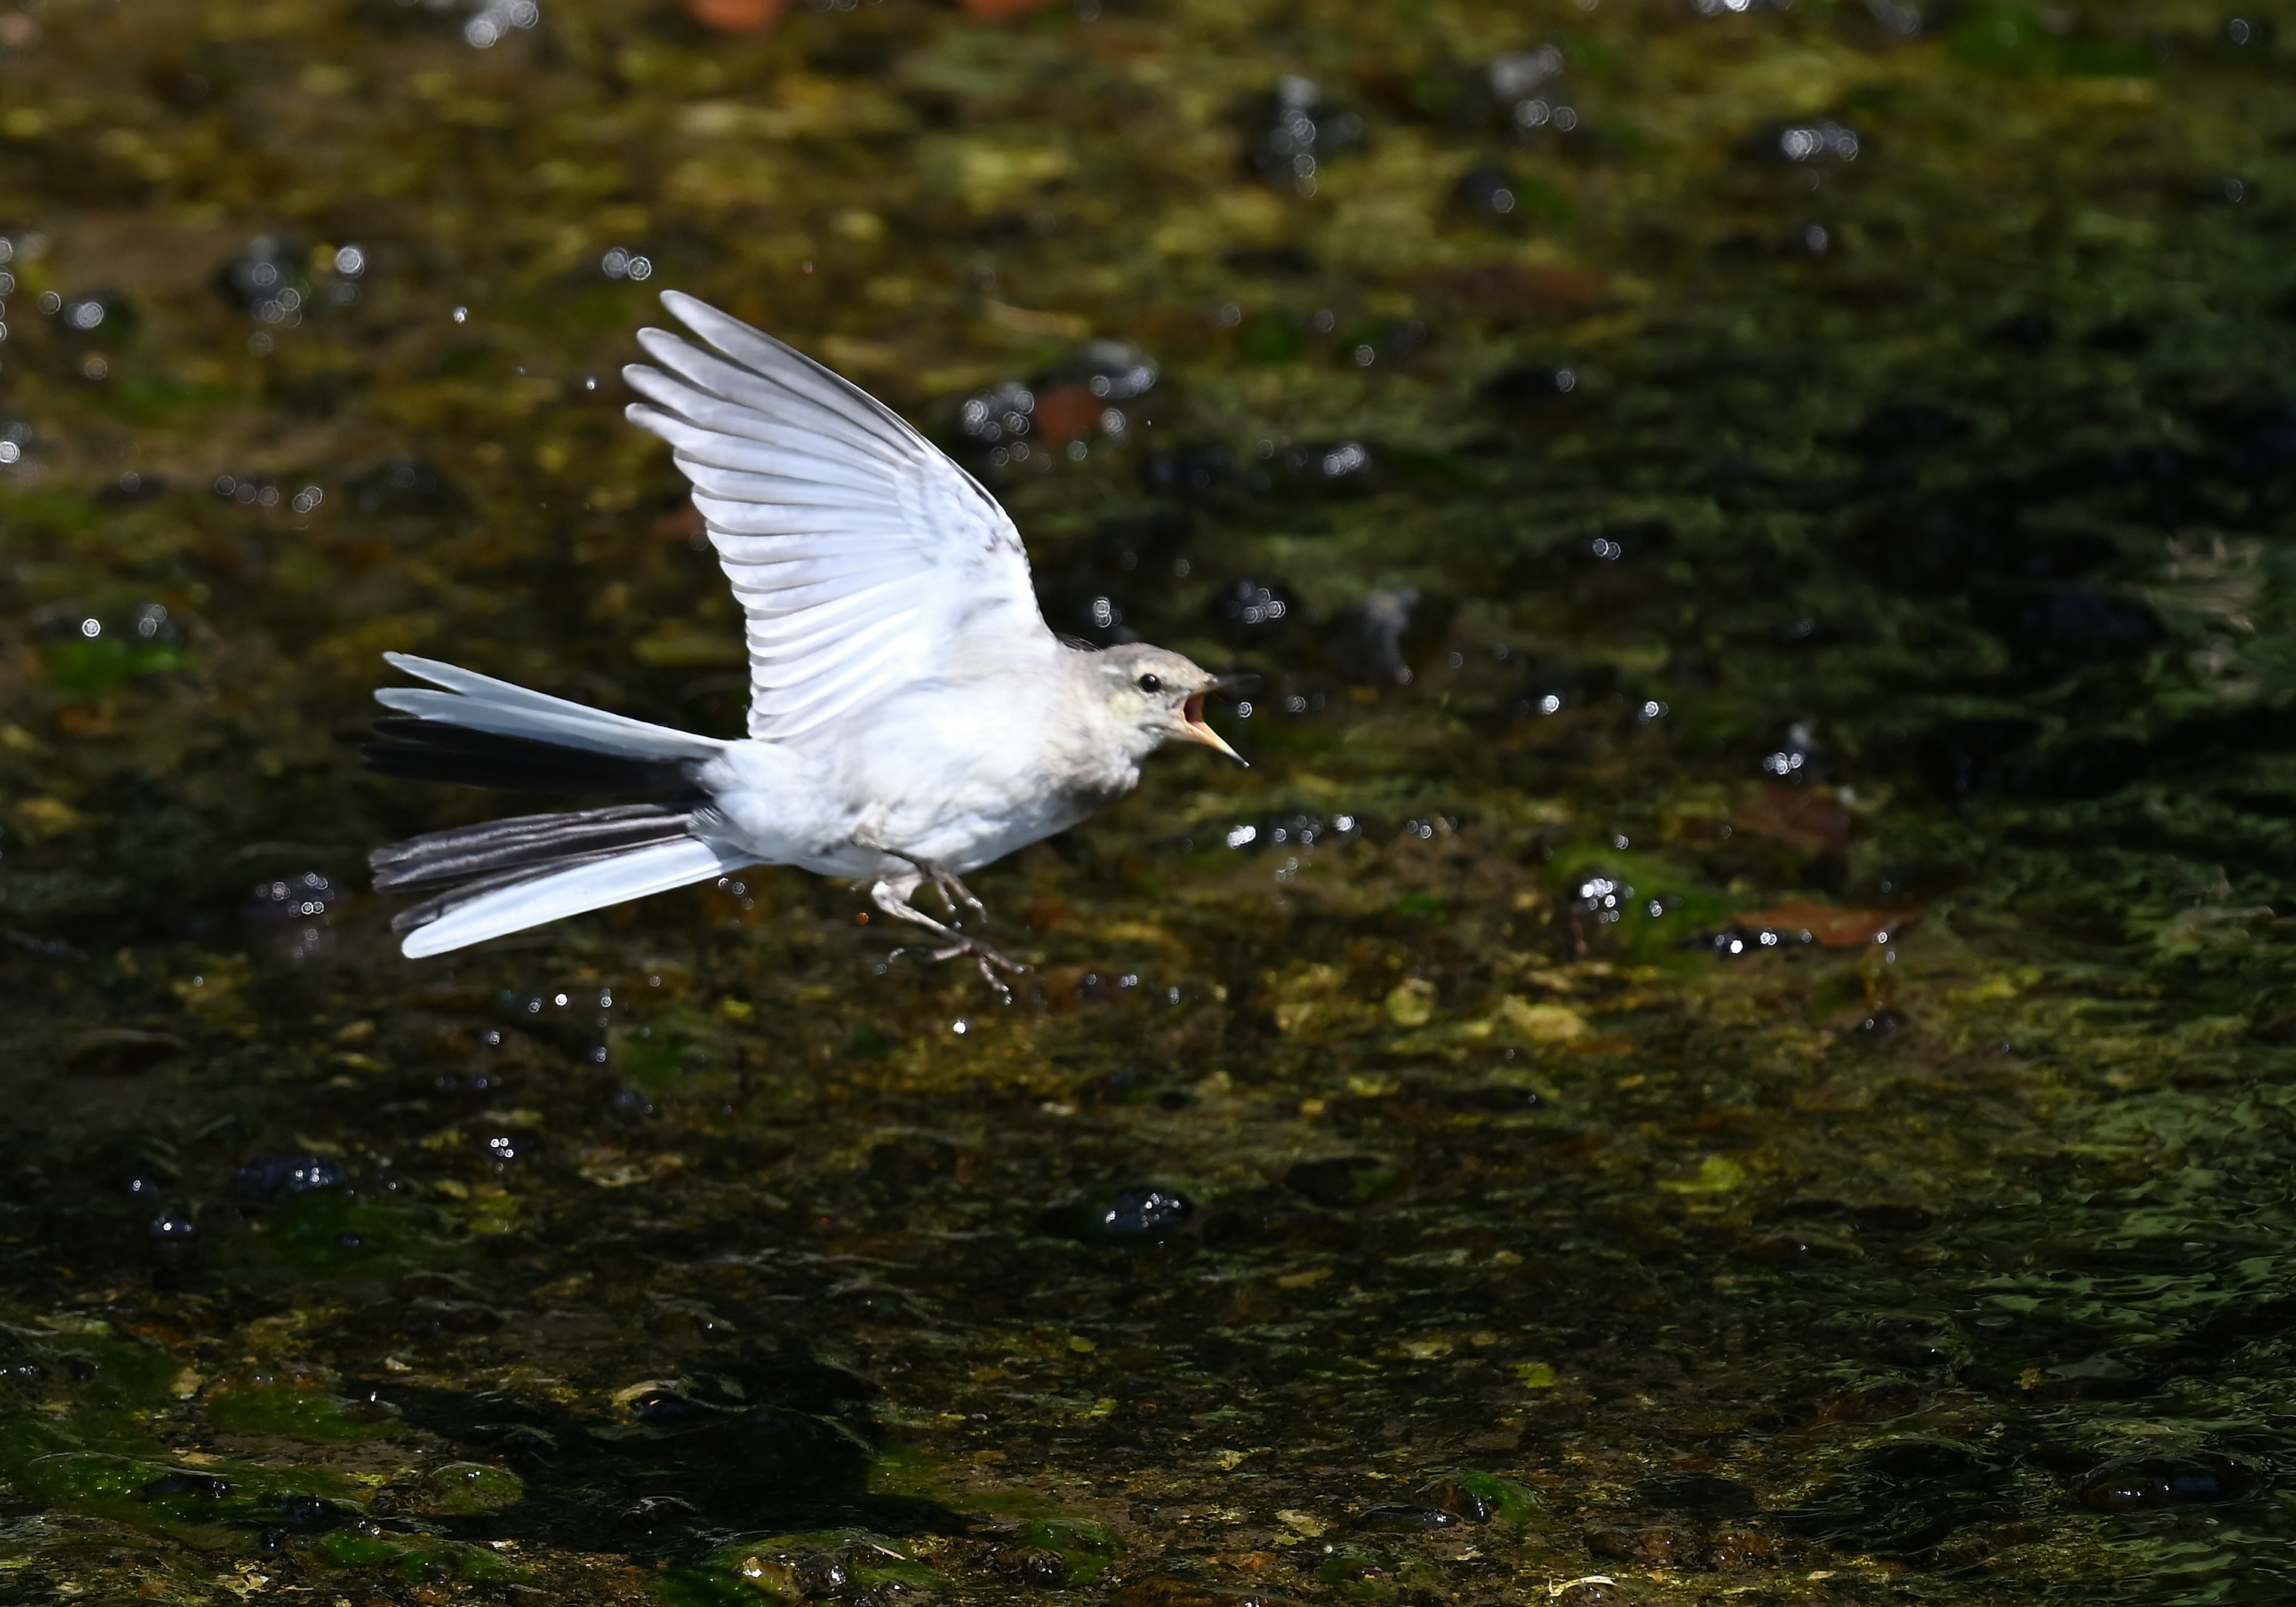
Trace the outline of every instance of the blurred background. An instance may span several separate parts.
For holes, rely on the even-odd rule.
[[[2289,1176],[2296,796],[2296,61],[2280,14],[2153,0],[2065,7],[1899,0],[1573,0],[1505,4],[520,0],[6,0],[0,12],[0,1601],[424,1601],[1376,1603],[2292,1599]],[[1009,1008],[963,975],[889,958],[858,892],[770,869],[417,966],[398,957],[364,856],[407,833],[544,804],[368,778],[356,759],[385,649],[421,652],[651,720],[733,734],[747,693],[737,615],[663,447],[623,422],[620,369],[666,286],[697,293],[821,358],[915,421],[1013,512],[1054,628],[1094,644],[1146,638],[1262,680],[1211,716],[1255,767],[1170,753],[1119,808],[974,881],[1033,977]]]

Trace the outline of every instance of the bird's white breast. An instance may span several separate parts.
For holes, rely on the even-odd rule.
[[[854,830],[865,820],[874,840],[962,874],[1067,828],[1129,791],[1138,779],[1137,758],[1079,726],[1062,676],[1018,676],[910,688],[848,717],[824,740],[797,750],[763,742],[736,742],[702,780],[740,842],[768,862],[795,864],[821,873],[856,878],[901,873],[904,864],[852,844]]]

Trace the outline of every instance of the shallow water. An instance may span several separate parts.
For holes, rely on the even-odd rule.
[[[617,1601],[1610,1602],[2296,1598],[2290,1211],[2296,533],[2296,135],[2285,27],[2161,1],[2078,11],[1808,4],[1239,5],[1111,0],[997,22],[907,3],[790,14],[763,35],[713,35],[665,6],[53,1],[1,12],[0,1018],[10,1114],[0,1230],[0,1600]],[[852,373],[961,453],[1014,512],[1055,628],[1106,642],[1132,631],[1264,681],[1214,717],[1254,768],[1174,752],[1119,809],[972,880],[1034,976],[1009,1007],[964,973],[894,962],[859,893],[775,870],[421,965],[398,959],[362,870],[373,845],[529,803],[365,777],[355,752],[386,648],[430,653],[651,718],[732,733],[743,688],[734,614],[660,447],[620,422],[618,369],[665,283],[713,299]]]

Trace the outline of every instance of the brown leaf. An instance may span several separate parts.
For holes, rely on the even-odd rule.
[[[1804,853],[1841,852],[1848,846],[1854,819],[1829,791],[1775,785],[1767,786],[1737,813],[1736,824],[1741,830],[1785,844]]]
[[[1891,939],[1919,917],[1915,914],[1838,907],[1808,901],[1799,901],[1744,914],[1738,917],[1739,924],[1749,929],[1767,928],[1783,932],[1808,931],[1817,943],[1827,947],[1857,947]]]
[[[771,26],[783,8],[786,0],[685,0],[685,9],[693,19],[706,27],[724,32],[741,33],[760,32]]]

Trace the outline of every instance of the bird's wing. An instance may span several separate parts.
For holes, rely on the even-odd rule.
[[[910,685],[974,678],[1058,650],[1034,598],[1025,552],[1010,518],[978,483],[891,411],[838,375],[777,340],[691,297],[670,291],[662,304],[714,352],[659,329],[640,332],[640,344],[659,366],[626,367],[627,383],[655,405],[631,405],[629,420],[670,442],[746,619],[752,695],[748,730],[754,738],[800,744],[851,710]]]

